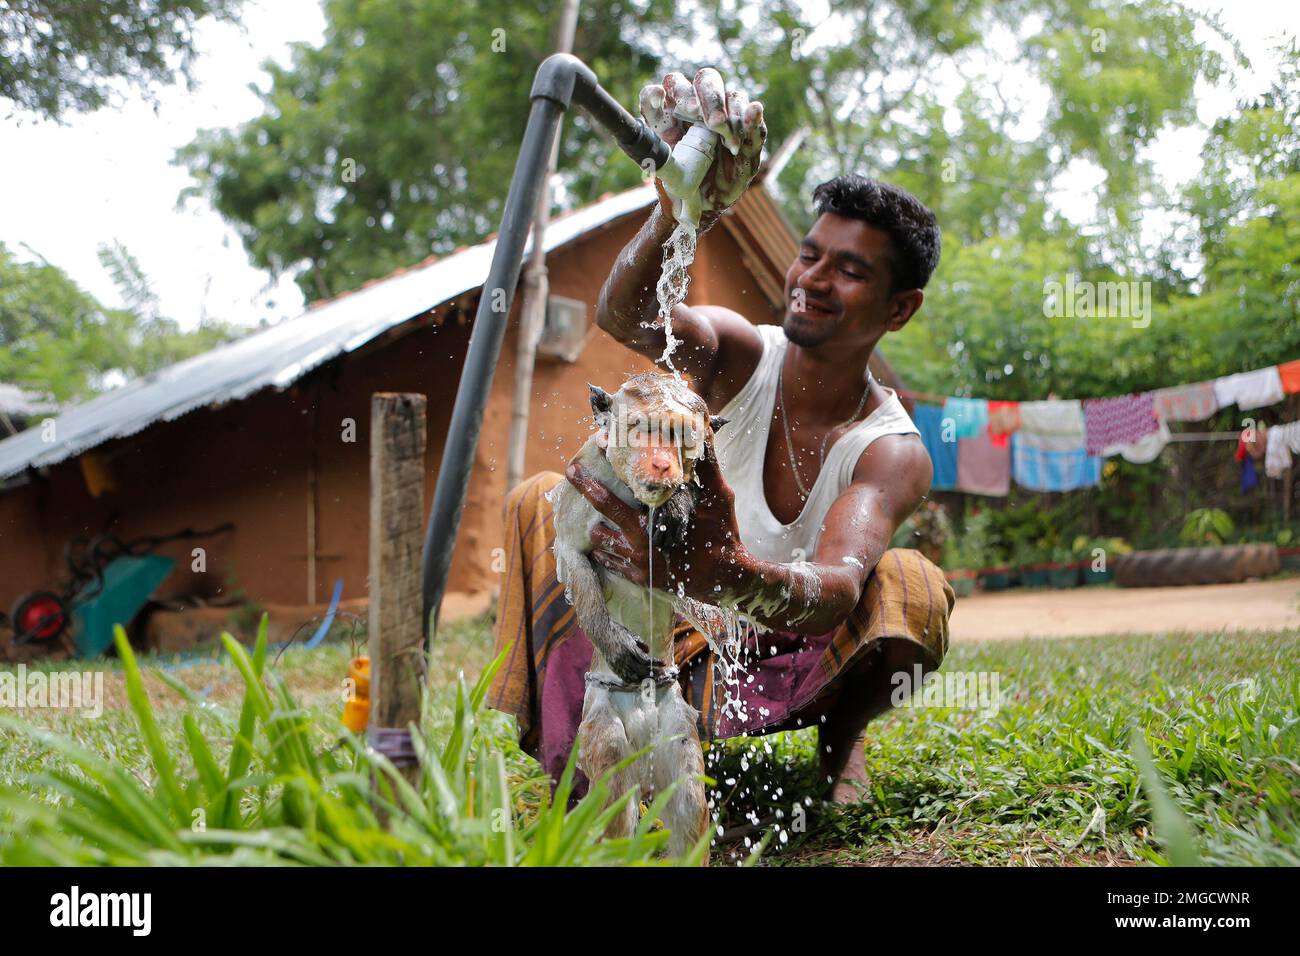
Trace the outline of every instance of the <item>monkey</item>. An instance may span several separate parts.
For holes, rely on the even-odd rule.
[[[640,750],[650,751],[612,777],[613,797],[635,790],[625,809],[608,827],[608,837],[629,837],[638,825],[640,801],[679,781],[664,811],[664,821],[671,831],[667,851],[679,856],[697,843],[710,825],[703,775],[703,756],[697,728],[698,712],[684,698],[677,680],[671,638],[677,612],[708,634],[708,607],[657,582],[652,593],[591,561],[591,531],[599,521],[610,524],[569,481],[561,481],[549,495],[555,517],[557,574],[580,625],[594,645],[578,736],[578,765],[592,781]],[[572,460],[629,505],[651,508],[653,543],[667,550],[680,545],[697,500],[696,462],[713,453],[712,438],[726,420],[710,414],[703,400],[674,375],[652,372],[630,376],[614,395],[589,384],[595,430]]]

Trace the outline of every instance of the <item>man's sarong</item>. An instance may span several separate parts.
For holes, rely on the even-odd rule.
[[[845,674],[883,638],[903,639],[918,644],[930,669],[939,665],[948,649],[948,619],[955,597],[941,570],[915,550],[890,549],[867,581],[859,602],[846,621],[835,630],[818,636],[776,631],[750,635],[740,690],[743,707],[724,707],[725,690],[714,665],[714,654],[703,635],[682,619],[676,628],[675,655],[685,698],[700,712],[699,732],[706,740],[810,726],[834,697]],[[561,775],[576,739],[586,687],[584,677],[594,652],[558,582],[552,547],[555,534],[551,503],[544,496],[564,476],[546,471],[528,478],[507,495],[505,521],[505,569],[496,622],[496,654],[511,643],[510,653],[489,690],[488,705],[517,717],[521,749],[538,759],[555,780]]]

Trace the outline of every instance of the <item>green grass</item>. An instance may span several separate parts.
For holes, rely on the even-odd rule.
[[[955,645],[943,669],[998,672],[1004,701],[995,716],[957,709],[921,708],[897,710],[869,726],[866,755],[872,786],[860,805],[814,813],[805,834],[774,846],[767,859],[772,863],[951,864],[1132,864],[1164,861],[1177,844],[1179,822],[1187,824],[1200,862],[1219,865],[1296,865],[1300,858],[1300,636],[1292,631],[1264,635],[1128,636]],[[748,811],[763,819],[812,787],[814,734],[803,732],[767,738],[773,755],[763,754],[762,741],[730,741],[715,775],[735,775],[741,754],[762,758],[755,773],[769,785],[786,781],[781,801],[767,791],[729,808],[730,823]],[[1143,747],[1131,734],[1136,726],[1152,754],[1156,778],[1144,789],[1137,757]],[[1151,788],[1169,796],[1173,822],[1158,816],[1152,833]]]
[[[996,715],[948,708],[901,708],[869,725],[866,766],[873,782],[860,805],[831,809],[817,801],[814,730],[723,742],[711,749],[708,772],[718,780],[719,824],[729,835],[715,851],[714,862],[747,861],[755,844],[766,842],[763,864],[1029,864],[1130,865],[1171,861],[1237,865],[1300,864],[1300,634],[1292,631],[1258,635],[1140,636],[955,644],[943,670],[997,672],[1003,701]],[[520,863],[533,845],[558,846],[542,832],[559,824],[537,765],[515,747],[512,720],[492,711],[476,712],[466,725],[466,688],[491,660],[490,620],[483,618],[447,627],[436,652],[423,736],[431,750],[444,748],[460,726],[465,753],[456,813],[439,824],[432,795],[405,816],[401,839],[420,846],[448,828],[449,862],[502,862],[504,847],[484,848],[483,821],[491,806],[474,806],[480,762],[522,837],[511,860]],[[218,768],[225,771],[247,681],[228,659],[172,672],[196,699],[191,704],[143,665],[158,736],[152,753],[130,708],[120,666],[108,664],[108,708],[98,721],[46,710],[21,715],[105,758],[148,793],[156,777],[159,748],[177,763],[176,779],[200,781],[185,716],[203,730]],[[249,833],[264,827],[291,846],[282,798],[286,781],[337,741],[342,679],[351,648],[331,643],[313,652],[291,649],[265,665],[285,685],[281,720],[300,737],[298,762],[276,772],[274,750],[262,737],[251,764],[272,778],[244,791],[240,806]],[[77,778],[76,761],[10,726],[0,728],[0,790],[12,812],[19,798],[56,814],[76,802],[49,779],[60,771]],[[310,846],[339,862],[397,862],[393,850],[371,842],[349,850],[325,839]],[[346,795],[356,782],[355,754],[316,778]],[[0,820],[0,854],[18,862],[24,834]],[[606,851],[605,862],[645,862],[654,848],[646,844]],[[159,793],[178,823],[194,795]],[[356,828],[368,820],[357,800],[340,799]],[[254,846],[239,850],[250,861],[266,862],[272,850]],[[575,826],[592,833],[591,806]],[[408,848],[402,862],[432,861]],[[320,821],[319,794],[308,803]],[[496,754],[506,782],[496,781]],[[1152,757],[1144,775],[1144,743]]]
[[[668,834],[651,823],[672,789],[658,797],[643,825],[627,839],[601,840],[609,821],[625,806],[632,793],[611,798],[608,775],[594,782],[587,796],[566,813],[574,769],[571,761],[551,802],[549,785],[500,734],[502,721],[490,727],[482,709],[488,683],[505,655],[489,663],[470,690],[462,673],[447,681],[449,667],[439,667],[437,686],[425,699],[414,742],[420,767],[404,774],[343,729],[337,715],[342,703],[341,679],[324,677],[319,701],[304,707],[268,657],[264,622],[252,652],[227,635],[222,638],[228,661],[183,670],[184,677],[154,673],[174,698],[171,706],[155,706],[159,688],[150,688],[121,628],[116,637],[122,678],[114,683],[136,725],[128,728],[116,711],[104,720],[57,716],[49,728],[0,714],[0,862],[9,865],[594,865],[698,862],[708,849],[704,841],[678,861],[660,855]],[[244,688],[238,704],[216,689],[226,683],[222,670],[235,670]],[[328,663],[329,652],[302,659],[312,672]],[[338,676],[350,652],[334,648]],[[278,665],[291,675],[296,658],[290,652]],[[91,734],[65,720],[98,725]],[[442,651],[455,656],[459,644],[453,638]]]

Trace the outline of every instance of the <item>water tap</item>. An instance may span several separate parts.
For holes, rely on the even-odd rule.
[[[674,148],[668,162],[656,172],[674,203],[673,214],[679,222],[685,222],[697,229],[702,211],[703,200],[700,193],[700,185],[712,162],[719,137],[703,123],[695,121]],[[678,118],[692,119],[677,112]]]

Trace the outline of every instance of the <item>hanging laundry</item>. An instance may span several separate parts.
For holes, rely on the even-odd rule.
[[[1292,466],[1294,454],[1300,454],[1300,421],[1286,424],[1269,426],[1266,432],[1265,472],[1268,477],[1273,478],[1279,477],[1286,473]]]
[[[1157,419],[1158,429],[1143,438],[1126,445],[1116,446],[1115,452],[1128,461],[1137,464],[1145,464],[1155,460],[1170,441],[1170,433],[1167,423],[1162,419]]]
[[[1216,379],[1213,384],[1215,394],[1221,408],[1235,403],[1242,411],[1269,405],[1279,402],[1285,397],[1278,368],[1274,366],[1268,368],[1226,376]]]
[[[1085,425],[1081,402],[1077,400],[1047,400],[1018,403],[1021,420],[1020,431],[1035,436],[1034,446],[1043,450],[1068,451],[1078,450],[1083,452],[1085,441]]]
[[[994,445],[998,447],[1009,449],[1009,435],[1021,427],[1021,418],[1019,408],[1019,402],[990,400],[988,404],[988,415],[989,419],[988,432]]]
[[[948,397],[943,407],[943,417],[954,423],[956,439],[973,438],[986,428],[988,423],[988,401],[981,399],[975,399]]]
[[[1012,476],[1016,483],[1028,489],[1038,491],[1067,491],[1096,485],[1100,482],[1101,460],[1098,456],[1089,456],[1081,444],[1073,449],[1061,450],[1050,446],[1058,440],[1041,437],[1022,428],[1013,435],[1011,440]]]
[[[1213,382],[1202,382],[1193,384],[1160,389],[1154,392],[1154,402],[1156,414],[1166,421],[1185,422],[1197,422],[1206,420],[1220,408]]]
[[[1278,371],[1283,390],[1287,394],[1294,394],[1300,392],[1300,360],[1296,360],[1278,366]]]
[[[1106,457],[1117,454],[1124,448],[1160,430],[1154,411],[1154,397],[1150,392],[1110,398],[1083,400],[1086,434],[1085,446],[1088,454]]]
[[[946,435],[953,440],[945,441],[944,413],[942,407],[917,402],[914,407],[911,417],[931,458],[933,466],[933,475],[931,486],[932,490],[952,490],[956,487],[958,459],[958,442],[949,427]]]
[[[959,439],[958,445],[956,490],[986,496],[1008,496],[1010,488],[1011,468],[1011,453],[1009,443],[1005,442],[1001,445],[985,430],[975,437]]]
[[[1241,467],[1240,488],[1242,493],[1248,492],[1258,485],[1258,473],[1253,458],[1248,456],[1242,460]]]

